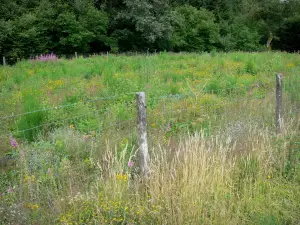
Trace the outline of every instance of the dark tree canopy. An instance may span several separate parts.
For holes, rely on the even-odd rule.
[[[278,35],[278,39],[274,42],[275,47],[276,47],[289,52],[298,51],[300,50],[300,16],[295,16],[284,21],[284,23],[279,27],[277,35]]]
[[[134,51],[159,51],[163,50],[172,51],[209,51],[213,50],[228,51],[240,50],[245,51],[256,51],[268,48],[290,51],[300,50],[299,42],[300,30],[300,0],[165,0],[78,0],[2,0],[0,4],[0,54],[10,58],[27,58],[35,55],[53,52],[57,54],[90,53],[109,51],[115,52]]]

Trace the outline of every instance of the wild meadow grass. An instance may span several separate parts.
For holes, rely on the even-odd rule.
[[[32,61],[20,62],[14,67],[0,67],[0,123],[0,156],[11,159],[9,163],[1,161],[0,210],[1,224],[296,224],[300,222],[300,119],[299,115],[300,65],[299,54],[267,53],[164,54],[149,56],[101,56],[85,59],[48,61],[44,62]],[[148,180],[142,179],[139,174],[135,95],[136,91],[145,91],[147,97],[148,129],[150,160],[150,176]],[[278,71],[283,73],[284,126],[281,134],[276,134],[275,123],[275,75]]]

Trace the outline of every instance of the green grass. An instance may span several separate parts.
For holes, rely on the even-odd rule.
[[[145,91],[149,102],[150,110],[158,110],[157,106],[161,103],[157,98],[161,96],[181,94],[196,95],[207,99],[210,94],[215,95],[220,101],[225,102],[234,95],[234,97],[246,97],[250,96],[254,99],[264,99],[274,86],[274,74],[282,71],[287,79],[286,93],[289,93],[294,102],[297,100],[297,72],[299,68],[298,55],[292,55],[280,53],[257,53],[203,54],[190,54],[180,55],[163,53],[165,54],[154,56],[122,56],[98,57],[86,59],[82,58],[73,61],[61,60],[53,62],[21,62],[13,67],[0,67],[0,82],[1,88],[0,97],[1,101],[0,116],[3,116],[38,110],[42,108],[52,108],[59,105],[74,104],[82,102],[80,106],[65,108],[56,112],[39,113],[38,119],[33,116],[17,117],[3,121],[5,131],[9,130],[16,136],[20,136],[15,130],[22,130],[37,126],[44,123],[53,123],[60,119],[67,119],[78,115],[77,112],[87,113],[93,110],[100,111],[104,109],[114,111],[109,115],[119,115],[120,119],[129,118],[135,108],[134,103],[134,92]],[[32,141],[42,129],[38,129],[34,131],[29,131],[22,135]],[[117,96],[116,100],[104,101],[94,101],[89,105],[85,103],[96,98],[103,98]],[[129,107],[122,109],[126,101]],[[32,95],[35,100],[30,100]],[[101,116],[104,112],[99,112]],[[214,100],[211,104],[215,104]]]
[[[12,158],[8,163],[0,161],[1,171],[0,198],[0,224],[296,224],[300,222],[300,149],[299,92],[300,55],[272,52],[258,53],[216,53],[212,54],[164,54],[149,56],[114,56],[72,60],[60,60],[53,62],[20,62],[12,67],[0,67],[0,133],[0,155]],[[144,183],[139,176],[139,163],[136,124],[136,113],[135,94],[139,91],[145,91],[147,100],[149,149],[151,161],[151,177]],[[275,133],[275,75],[278,71],[283,73],[284,93],[284,128],[280,136]],[[17,139],[19,146],[12,149],[9,140],[10,135]],[[132,168],[127,167],[128,160],[135,162]],[[6,191],[11,187],[13,191]]]

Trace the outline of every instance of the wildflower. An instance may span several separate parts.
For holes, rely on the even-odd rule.
[[[269,175],[266,177],[269,179],[271,179],[271,176]]]
[[[56,55],[52,53],[51,54],[47,54],[43,55],[42,54],[39,56],[37,56],[35,60],[38,61],[53,61],[58,59]]]
[[[16,140],[11,136],[10,137],[11,146],[14,148],[17,148],[18,146],[18,144]]]
[[[117,180],[120,181],[127,181],[128,179],[127,175],[125,174],[117,174],[116,177]]]
[[[85,141],[88,141],[91,137],[91,135],[84,135],[83,137]]]
[[[168,144],[168,139],[166,135],[164,135],[163,139],[166,144]]]
[[[24,203],[24,207],[32,210],[40,208],[39,207],[39,205],[30,203]]]
[[[288,63],[287,62],[286,67],[295,67],[295,64],[293,63]]]
[[[32,183],[36,181],[36,177],[33,175],[29,176],[31,175],[25,175],[24,180],[23,178],[24,183]]]
[[[130,169],[133,165],[133,161],[131,160],[129,160],[128,165],[128,166]]]
[[[13,192],[13,188],[11,187],[9,187],[7,191],[8,193],[12,193]]]
[[[168,122],[167,129],[167,131],[170,131],[171,129],[171,122]]]

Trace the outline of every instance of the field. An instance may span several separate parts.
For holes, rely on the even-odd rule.
[[[109,55],[69,60],[61,59],[46,61],[23,61],[11,67],[0,67],[0,220],[0,224],[300,224],[300,55],[274,52],[256,53],[211,53],[199,54],[177,54],[165,53],[154,55]],[[137,110],[135,93],[140,91],[146,92],[149,152],[150,156],[150,176],[146,180],[140,177],[136,120]],[[275,107],[275,76],[278,72],[283,74],[283,129],[276,133]]]

